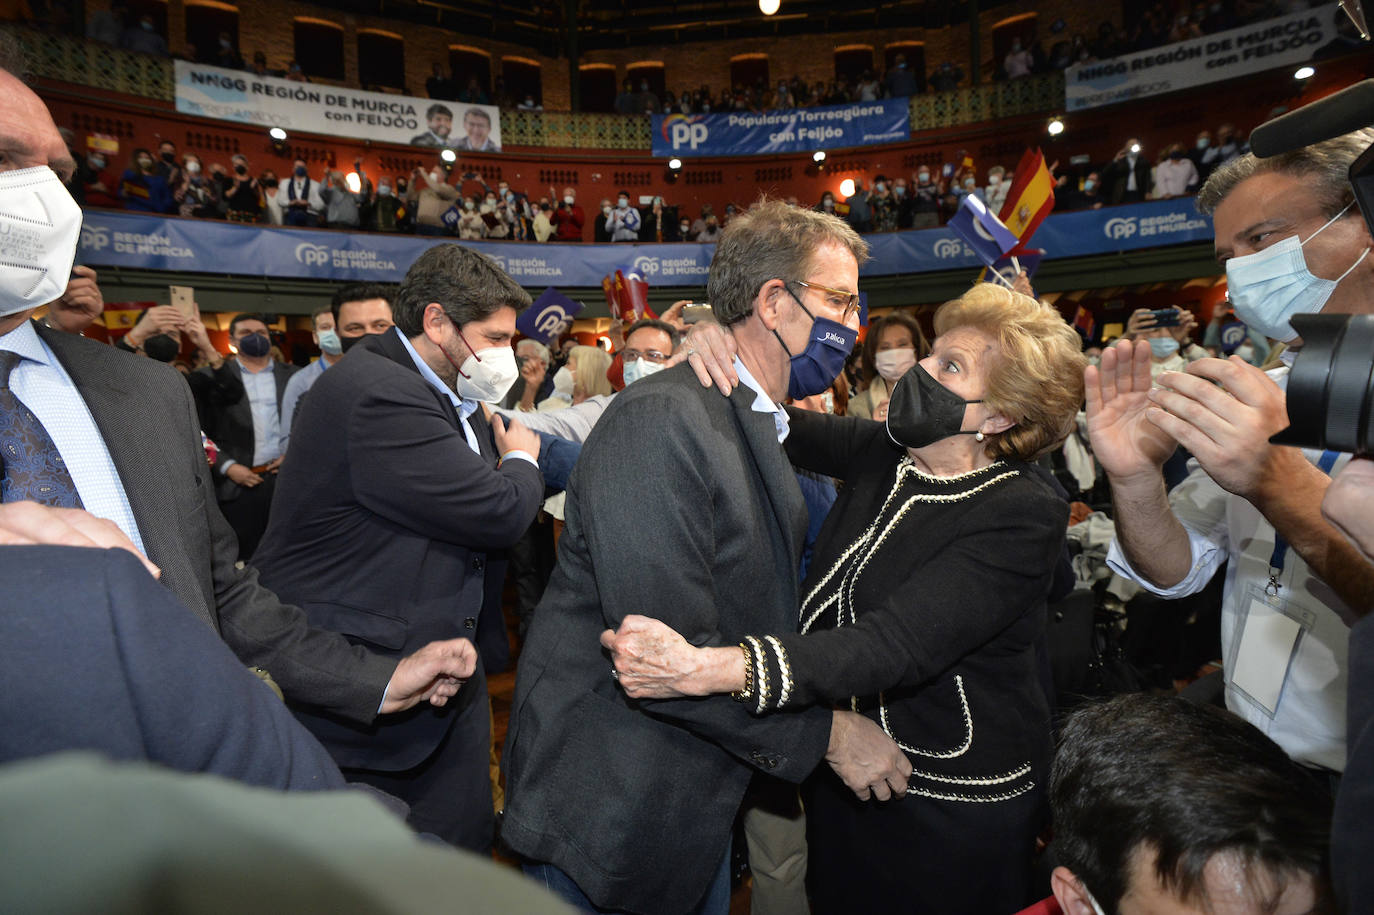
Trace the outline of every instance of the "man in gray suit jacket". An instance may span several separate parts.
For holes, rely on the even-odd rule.
[[[700,385],[686,365],[658,373],[619,393],[588,439],[568,486],[567,521],[555,569],[521,656],[505,758],[508,801],[502,831],[506,843],[528,859],[527,872],[571,901],[594,910],[666,913],[725,912],[729,901],[728,849],[731,824],[755,770],[798,783],[825,757],[855,790],[876,779],[905,787],[906,758],[876,725],[852,713],[816,708],[758,718],[728,696],[633,702],[619,688],[597,639],[631,613],[668,621],[694,644],[733,644],[749,632],[796,631],[799,606],[797,572],[806,520],[804,500],[782,447],[787,421],[779,400],[821,390],[833,381],[855,339],[858,266],[868,247],[852,230],[831,216],[771,201],[732,221],[715,253],[707,286],[715,313],[738,343],[740,384],[728,397]]]
[[[0,272],[0,351],[20,354],[6,387],[48,430],[87,510],[116,522],[162,571],[162,584],[223,639],[245,665],[266,668],[288,696],[358,722],[371,722],[380,713],[402,711],[424,700],[443,705],[476,666],[470,641],[434,642],[400,660],[377,656],[333,633],[310,628],[303,613],[259,585],[253,568],[236,568],[237,543],[218,509],[190,391],[180,375],[169,367],[74,334],[52,330],[29,319],[44,297],[32,300],[33,274],[68,277],[81,223],[76,220],[25,234],[29,246],[12,256],[34,260],[29,270],[13,268]],[[60,185],[46,187],[53,173],[67,181],[76,168],[45,106],[13,73],[0,42],[0,148],[15,150],[0,163],[0,194],[20,215],[41,205],[50,216],[75,205]],[[30,187],[16,199],[5,173],[27,171]],[[0,229],[8,238],[16,212],[0,213]],[[49,321],[61,325],[63,314],[49,315]]]

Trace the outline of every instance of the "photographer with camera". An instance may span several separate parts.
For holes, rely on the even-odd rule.
[[[1113,569],[1165,599],[1199,592],[1224,561],[1229,563],[1221,613],[1227,707],[1254,724],[1303,764],[1338,773],[1345,767],[1349,626],[1374,605],[1374,569],[1321,513],[1323,497],[1348,456],[1272,445],[1268,439],[1288,425],[1285,395],[1291,350],[1282,366],[1267,374],[1239,359],[1201,359],[1180,372],[1165,372],[1152,388],[1150,347],[1125,340],[1104,352],[1100,368],[1087,368],[1087,416],[1093,450],[1111,479],[1117,534],[1107,560]],[[1199,194],[1199,208],[1214,215],[1217,260],[1226,265],[1231,301],[1245,325],[1296,348],[1301,343],[1288,319],[1299,313],[1345,314],[1371,311],[1369,292],[1374,276],[1370,233],[1354,204],[1346,172],[1374,138],[1374,131],[1363,130],[1262,160],[1248,153],[1217,169]],[[1190,450],[1200,465],[1167,496],[1159,467],[1179,444]]]

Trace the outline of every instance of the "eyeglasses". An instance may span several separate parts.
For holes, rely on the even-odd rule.
[[[654,350],[641,351],[633,349],[625,349],[621,351],[624,364],[643,358],[650,362],[661,364],[666,362],[671,358],[671,354],[666,354],[660,351]]]
[[[841,311],[843,316],[842,323],[847,323],[850,317],[857,313],[860,303],[860,296],[856,293],[852,293],[814,283],[796,280],[796,284],[806,288],[818,290],[826,294],[826,303],[837,311]]]

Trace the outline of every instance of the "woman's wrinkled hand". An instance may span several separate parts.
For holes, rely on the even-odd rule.
[[[699,668],[702,650],[693,646],[674,630],[661,621],[637,615],[629,615],[624,618],[618,630],[604,630],[599,641],[610,653],[612,665],[620,685],[632,699],[664,699],[707,694],[692,678]]]

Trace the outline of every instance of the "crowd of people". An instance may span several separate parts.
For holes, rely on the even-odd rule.
[[[532,299],[494,260],[457,243],[427,248],[397,286],[344,285],[311,316],[320,360],[298,370],[274,354],[271,316],[243,310],[230,321],[230,354],[215,348],[193,305],[152,307],[114,346],[81,335],[104,309],[96,274],[75,262],[81,163],[0,45],[0,228],[28,231],[0,279],[0,620],[5,717],[0,736],[0,806],[6,849],[0,900],[24,912],[80,886],[103,905],[134,878],[150,897],[219,906],[232,890],[271,908],[310,908],[359,874],[425,864],[421,882],[475,899],[499,886],[509,910],[615,912],[729,912],[736,817],[754,874],[754,905],[790,912],[925,911],[1011,914],[1050,894],[1060,912],[1367,910],[1374,880],[1365,864],[1374,780],[1369,611],[1374,610],[1374,469],[1368,457],[1272,444],[1288,421],[1288,370],[1302,350],[1296,314],[1367,315],[1374,242],[1346,176],[1374,141],[1369,128],[1264,160],[1242,152],[1211,164],[1197,202],[1212,217],[1231,300],[1202,333],[1186,309],[1137,311],[1119,341],[1086,340],[1019,275],[1012,288],[980,282],[936,310],[928,327],[900,310],[860,330],[859,274],[870,248],[841,206],[763,199],[715,220],[706,316],[686,303],[615,328],[608,347],[519,338],[515,321]],[[1068,600],[1194,598],[1221,582],[1212,615],[1219,671],[1172,696],[1098,686],[1093,703],[1061,686],[1114,660],[1095,647],[1076,657],[1052,637]],[[158,866],[133,874],[105,854],[54,856],[34,826],[99,819],[82,794],[37,794],[34,773],[88,779],[119,798],[131,770],[50,755],[74,749],[158,767],[151,795],[254,811],[223,779],[281,793],[317,792],[317,830],[300,834],[278,817],[163,819]],[[367,176],[312,179],[300,161],[273,194],[284,225],[345,222]],[[203,173],[173,147],[135,156],[130,181],[149,207],[183,206]],[[486,675],[510,662],[502,596],[508,573],[518,580],[521,649],[498,779]],[[178,827],[318,864],[243,872],[237,855],[201,856],[179,880],[167,860]],[[441,235],[460,192],[440,174],[416,172],[405,190],[420,232]],[[244,160],[215,184],[227,218],[248,218],[262,188]],[[1123,150],[1125,193],[1149,194],[1162,180],[1131,142]],[[583,232],[574,191],[549,189],[552,231]],[[636,233],[628,191],[600,211],[606,234]],[[498,838],[527,879],[437,845],[489,856]],[[903,197],[883,180],[864,201],[873,220]],[[499,187],[481,199],[491,217],[516,194]],[[1097,554],[1082,547],[1091,529],[1106,530]],[[189,347],[201,365],[168,370]]]

